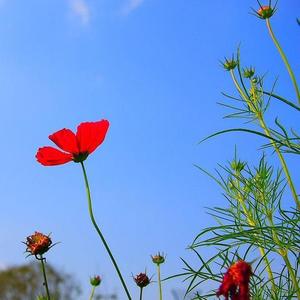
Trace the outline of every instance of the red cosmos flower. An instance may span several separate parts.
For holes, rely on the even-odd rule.
[[[26,252],[28,252],[32,255],[41,255],[48,251],[51,247],[52,241],[49,236],[48,234],[48,236],[36,231],[35,233],[27,237],[25,243],[27,247]]]
[[[235,300],[250,300],[249,291],[249,285],[250,277],[252,274],[251,265],[242,260],[239,260],[230,267],[224,275],[222,283],[217,293],[218,297],[222,295],[224,296],[226,300],[230,299]]]
[[[57,145],[62,151],[50,146],[43,147],[38,149],[36,156],[38,162],[45,166],[50,166],[64,164],[71,161],[78,162],[82,162],[103,142],[107,132],[109,125],[109,121],[105,120],[94,122],[86,122],[82,123],[77,127],[77,131],[76,135],[69,129],[64,128],[50,135],[49,139]]]

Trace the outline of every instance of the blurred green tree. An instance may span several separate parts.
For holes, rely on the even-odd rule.
[[[0,300],[31,300],[36,299],[44,293],[43,280],[40,270],[40,266],[35,263],[31,263],[18,266],[10,267],[0,271]],[[78,284],[74,279],[72,275],[59,271],[47,263],[47,274],[49,287],[51,294],[53,300],[72,300],[77,299],[81,292],[80,286]]]

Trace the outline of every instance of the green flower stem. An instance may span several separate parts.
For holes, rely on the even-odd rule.
[[[234,74],[233,70],[230,71],[234,83],[241,96],[251,109],[253,113],[255,113],[259,121],[260,125],[264,131],[267,136],[271,138],[272,136],[270,131],[266,125],[261,112],[256,109],[252,104],[250,100],[240,86]],[[300,202],[294,185],[284,158],[280,150],[272,139],[270,139],[270,142],[275,150],[278,156],[286,177],[289,186],[293,197],[297,207],[299,211],[300,209]]]
[[[272,229],[272,233],[274,241],[275,241],[279,248],[278,253],[282,258],[284,261],[286,265],[292,280],[294,286],[296,290],[298,300],[300,300],[300,289],[296,275],[294,270],[292,266],[288,257],[288,250],[284,248],[282,248],[281,243],[276,231]],[[275,226],[273,220],[273,216],[268,215],[268,219],[272,227],[275,228]]]
[[[290,174],[286,163],[284,158],[280,150],[276,144],[271,138],[270,141],[278,156],[285,174],[286,176],[287,181],[291,190],[294,200],[297,206],[298,210],[300,210],[300,202]],[[272,137],[270,131],[266,125],[266,124],[261,114],[259,116],[259,121],[261,126],[265,132],[266,135],[270,137]]]
[[[286,56],[281,47],[273,32],[269,18],[266,19],[266,24],[271,37],[281,56],[287,69],[293,84],[297,95],[298,102],[300,103],[300,93],[295,76],[288,61]]]
[[[46,291],[47,296],[47,300],[48,300],[52,299],[50,298],[50,294],[48,285],[46,273],[44,261],[45,259],[41,254],[39,260],[41,261],[42,273],[43,271],[44,284]]]
[[[90,190],[87,176],[85,168],[83,162],[80,162],[82,169],[84,177],[85,184],[88,202],[88,206],[90,218],[92,222],[92,223],[96,230],[108,254],[113,264],[121,282],[126,294],[128,299],[130,300],[132,299],[129,292],[121,273],[114,257],[102,233],[98,226],[94,217],[92,206],[92,202]]]
[[[140,295],[139,300],[142,300],[143,296],[143,287],[141,287],[140,290]]]
[[[238,179],[236,179],[237,186],[238,190],[237,199],[240,204],[241,205],[247,220],[247,222],[250,226],[255,227],[256,227],[256,224],[251,213],[247,208],[245,204],[244,198],[241,192],[239,191],[241,190],[240,185]],[[263,247],[258,247],[259,249],[260,254],[265,263],[269,279],[270,279],[272,285],[272,289],[274,293],[276,290],[276,286],[270,262]],[[239,174],[236,174],[236,177],[239,178]]]
[[[160,268],[160,264],[157,264],[157,270],[158,278],[159,294],[159,300],[162,300],[163,299],[162,294],[162,286],[161,279]]]
[[[294,286],[296,290],[297,295],[297,299],[300,300],[300,288],[298,282],[298,280],[295,273],[294,272],[293,268],[290,262],[286,252],[284,253],[282,253],[282,257],[288,269]]]
[[[90,300],[92,300],[94,296],[96,286],[93,286],[92,289],[89,299]]]

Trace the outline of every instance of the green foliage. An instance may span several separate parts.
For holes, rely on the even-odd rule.
[[[265,77],[255,73],[255,68],[242,68],[239,48],[235,60],[236,66],[228,70],[238,95],[222,94],[233,103],[220,103],[232,111],[224,118],[239,118],[247,121],[247,127],[232,128],[219,131],[202,140],[201,142],[224,133],[240,132],[260,136],[265,142],[260,149],[264,151],[257,166],[253,166],[239,159],[236,153],[233,161],[224,166],[220,165],[215,175],[196,165],[199,170],[213,179],[221,188],[228,205],[224,207],[209,208],[208,213],[216,220],[217,225],[203,229],[196,237],[189,248],[197,257],[199,264],[196,268],[182,258],[185,272],[171,277],[183,276],[188,283],[186,295],[193,294],[195,299],[215,299],[217,287],[221,284],[225,271],[235,262],[240,259],[251,263],[253,272],[250,283],[251,299],[300,299],[300,281],[299,277],[300,251],[300,201],[289,169],[284,154],[300,154],[300,135],[293,129],[287,129],[283,121],[276,117],[272,126],[267,124],[265,115],[271,108],[272,101],[280,101],[287,109],[291,109],[296,113],[300,111],[300,104],[299,89],[292,70],[282,49],[272,30],[270,20],[266,19],[266,24],[271,37],[280,54],[289,74],[297,96],[297,101],[292,101],[274,93],[276,80],[271,89],[265,89]],[[278,157],[281,167],[276,169],[267,162],[269,150]],[[294,206],[289,207],[285,201],[292,195],[294,202]],[[197,293],[198,288],[204,289],[203,293]],[[250,122],[256,128],[248,127]]]

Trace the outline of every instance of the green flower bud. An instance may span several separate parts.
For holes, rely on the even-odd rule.
[[[275,10],[276,9],[274,9],[270,6],[261,6],[259,10],[257,12],[257,16],[262,19],[267,19],[269,18],[274,14]]]
[[[101,281],[101,280],[100,276],[95,276],[91,278],[90,279],[90,283],[92,286],[96,286],[95,287],[100,285]]]
[[[250,78],[248,79],[252,78],[255,72],[255,69],[251,67],[244,69],[243,70],[243,76],[246,78]]]
[[[159,251],[156,255],[152,256],[151,256],[153,263],[157,264],[158,265],[159,265],[165,262],[165,257],[162,253],[162,256]]]
[[[232,59],[229,59],[225,58],[225,60],[222,64],[225,69],[225,70],[229,71],[235,69],[236,65],[237,67],[237,62],[234,58],[233,56]]]

